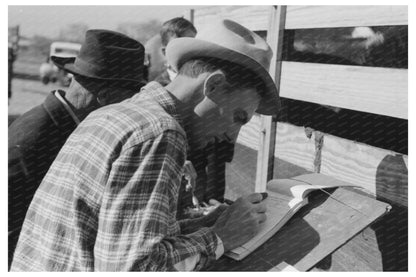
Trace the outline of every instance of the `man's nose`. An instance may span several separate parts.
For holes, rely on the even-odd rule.
[[[233,126],[233,128],[231,128],[224,133],[224,140],[226,140],[228,142],[235,144],[240,130],[241,129],[241,125],[236,126]],[[236,125],[238,124],[234,124]]]

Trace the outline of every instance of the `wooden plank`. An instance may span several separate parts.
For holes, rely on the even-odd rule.
[[[276,122],[273,121],[271,116],[261,116],[261,123],[259,143],[259,149],[257,157],[256,177],[255,188],[255,192],[265,192],[267,183],[272,177],[273,173],[274,152],[276,133]]]
[[[298,262],[293,265],[300,270],[309,270],[319,261],[323,259],[330,253],[337,249],[348,241],[379,217],[390,211],[391,207],[387,204],[360,194],[348,188],[339,188],[330,195],[334,198],[329,198],[323,203],[315,208],[311,215],[306,215],[302,218],[319,234],[319,243],[312,251],[308,251],[305,256]],[[317,205],[315,201],[321,198],[316,194],[316,198],[309,196],[310,203]],[[337,203],[331,203],[334,199],[340,200],[343,203],[347,204],[349,207],[346,207]],[[347,218],[347,214],[351,214],[351,218]],[[355,211],[353,212],[350,207],[354,207]]]
[[[375,231],[370,228],[365,229],[342,247],[315,266],[311,271],[336,271],[334,272],[347,271],[353,272],[360,271],[364,272],[373,271],[383,271],[382,260],[381,253],[377,246],[377,240]]]
[[[257,151],[258,151],[259,147],[260,131],[261,120],[260,115],[256,114],[255,114],[249,122],[242,127],[237,138],[237,143],[248,147]]]
[[[365,26],[396,25],[408,25],[408,6],[374,6],[359,6],[288,6],[287,12],[286,29],[320,28],[348,27]]]
[[[304,207],[274,236],[247,257],[241,261],[235,261],[224,256],[214,263],[208,270],[217,271],[261,271],[270,270],[283,261],[301,271],[309,270],[317,263],[349,240],[376,219],[389,210],[389,205],[358,193],[354,190],[339,188],[331,193],[331,197],[319,191],[309,196],[309,204]],[[334,199],[338,199],[349,206],[342,205]]]
[[[267,183],[273,176],[273,171],[274,153],[276,133],[276,117],[261,115],[261,121],[262,119],[257,162],[256,185],[255,190],[257,192],[265,192]],[[269,72],[273,78],[277,87],[279,88],[281,72],[281,65],[285,20],[286,10],[286,6],[273,6],[270,12],[270,21],[268,30],[267,41],[270,46],[274,51]]]
[[[336,251],[329,257],[325,259],[324,263],[320,262],[314,270],[337,271],[408,271],[408,211],[407,207],[399,205],[392,205],[392,209],[389,213],[373,224]]]
[[[195,9],[194,20],[194,24],[197,29],[203,28],[210,25],[213,20],[217,20],[220,18],[224,18],[232,20],[237,22],[241,24],[251,30],[256,31],[262,31],[267,30],[269,22],[269,17],[270,11],[272,6],[207,6]]]
[[[327,134],[324,134],[324,141],[321,154],[321,162],[320,173],[328,175],[364,188],[369,192],[383,199],[387,199],[391,203],[407,206],[408,198],[408,156],[391,151],[348,140]],[[313,132],[311,138],[308,138],[304,128],[285,123],[278,122],[276,130],[276,136],[274,156],[279,159],[305,169],[312,172],[314,171],[314,163],[316,152],[315,139],[316,133]],[[260,120],[257,115],[240,132],[237,142],[257,151],[258,145]],[[274,176],[283,178],[278,172]],[[240,169],[243,171],[247,169]]]
[[[226,193],[225,195],[227,199],[234,200],[243,195],[247,195],[253,192],[255,188],[256,166],[257,151],[237,143],[234,150],[234,157],[232,162],[226,164]],[[277,158],[275,158],[274,165],[274,173],[273,178],[290,178],[304,174],[313,173],[299,166]]]
[[[390,151],[374,147],[329,135],[325,135],[324,146],[322,150],[321,173],[338,178],[339,179],[354,184],[363,188],[382,199],[386,199],[391,203],[408,207],[408,178],[407,157],[403,155]]]
[[[408,104],[408,71],[404,69],[381,68],[356,66],[336,65],[290,62],[282,62],[282,73],[280,89],[280,96],[293,99],[354,110],[371,113],[406,119],[408,118],[408,112],[407,108]]]
[[[274,271],[279,272],[283,271],[294,272],[298,272],[298,270],[294,267],[284,262],[283,262],[269,270],[270,271]]]
[[[285,161],[295,164],[309,171],[314,172],[315,143],[314,145],[315,137],[315,133],[312,134],[311,139],[306,135],[304,127],[300,127],[286,123],[278,122],[276,128],[276,135],[274,156]],[[245,125],[241,129],[237,140],[237,144],[244,146],[258,152],[259,146],[261,123],[261,119],[260,115],[254,115],[252,119]]]
[[[314,171],[315,145],[314,141],[314,137],[308,138],[306,135],[303,127],[300,127],[289,124],[278,122],[276,130],[276,140],[275,151],[274,155],[278,158],[301,167],[312,172]]]
[[[366,26],[403,25],[408,25],[408,10],[407,6],[363,6],[288,6],[287,13],[286,29],[319,28],[347,27]],[[271,6],[207,6],[195,9],[195,26],[199,28],[210,24],[211,20],[217,17],[228,18],[236,21],[252,30],[259,31],[268,29],[268,13]]]
[[[190,10],[186,10],[183,15],[184,18],[188,20],[192,23],[194,24],[194,20],[195,10],[193,9],[188,9]]]
[[[407,207],[393,204],[391,212],[335,252],[331,257],[320,263],[318,267],[314,271],[384,271],[388,270],[401,271],[407,271]],[[254,185],[256,166],[256,151],[248,147],[237,144],[235,148],[234,158],[232,163],[227,164],[226,177],[226,198],[234,200],[241,196],[254,192]],[[291,178],[303,174],[312,173],[297,165],[276,158],[274,173],[274,178]],[[299,130],[299,138],[305,138],[304,128],[293,126],[294,128],[287,132],[287,141],[291,142],[290,135],[295,130]],[[311,146],[310,152],[313,153],[312,137],[310,141],[306,140]],[[278,123],[278,129],[286,125],[290,127],[290,125],[282,123]],[[407,156],[403,156],[404,164],[406,164]],[[286,135],[279,135],[278,138],[284,138]],[[310,165],[314,158],[310,157]],[[344,149],[344,152],[349,151]]]

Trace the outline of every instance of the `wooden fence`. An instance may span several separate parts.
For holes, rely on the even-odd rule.
[[[332,256],[344,261],[338,263],[338,270],[400,270],[407,269],[407,256],[403,258],[403,252],[407,253],[408,157],[403,154],[338,137],[315,130],[306,131],[304,127],[281,122],[277,122],[276,118],[256,115],[241,131],[237,141],[241,145],[257,152],[257,161],[255,186],[257,191],[265,190],[267,181],[276,176],[281,177],[278,172],[273,172],[275,162],[287,162],[311,172],[319,172],[360,186],[378,198],[388,201],[396,208],[389,219],[376,228],[368,229]],[[197,8],[191,12],[191,18],[198,30],[217,18],[225,18],[234,20],[254,31],[267,31],[267,39],[274,52],[270,73],[273,76],[281,97],[402,119],[408,120],[408,70],[404,69],[295,62],[282,61],[283,31],[290,29],[335,28],[346,27],[408,25],[407,6],[221,6]],[[407,217],[399,222],[406,225],[396,230],[402,237],[400,243],[407,243],[399,249],[383,248],[392,241],[379,239],[386,225],[397,224],[391,217]],[[366,258],[368,263],[364,265],[361,259],[352,259],[353,254]],[[240,170],[244,176],[245,168],[234,168],[234,172]],[[367,234],[371,239],[363,240],[363,234]],[[386,264],[388,259],[397,266]],[[246,184],[253,183],[254,179],[248,179]],[[361,249],[358,245],[366,245],[366,249]],[[396,265],[405,260],[406,265]]]
[[[214,6],[193,10],[193,20],[197,29],[202,28],[216,18],[226,18],[234,20],[255,31],[268,31],[268,41],[274,51],[274,58],[270,71],[278,87],[281,97],[364,112],[405,119],[408,117],[407,98],[408,69],[403,69],[341,65],[281,61],[281,46],[283,42],[283,31],[288,29],[396,25],[407,25],[407,6],[276,6]],[[255,116],[250,123],[241,130],[238,142],[259,152],[257,167],[257,190],[264,190],[266,182],[273,176],[269,162],[275,157],[312,170],[316,153],[313,140],[306,137],[303,128],[284,123],[277,123],[268,116]],[[321,172],[343,180],[358,184],[375,194],[375,169],[387,155],[399,156],[407,163],[407,156],[367,145],[324,134],[324,144],[322,148]],[[407,199],[407,188],[398,188],[399,192],[392,192],[392,202],[397,200],[397,194],[406,193],[398,199]]]

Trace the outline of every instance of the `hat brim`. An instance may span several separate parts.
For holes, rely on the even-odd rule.
[[[74,64],[75,60],[75,57],[65,57],[51,56],[51,60],[58,68],[66,70],[68,69],[64,68],[71,64]]]
[[[257,113],[265,115],[276,115],[280,107],[278,91],[274,82],[267,70],[259,63],[246,55],[217,44],[206,41],[193,38],[187,38],[183,37],[172,40],[167,46],[166,53],[167,62],[177,71],[188,60],[199,57],[210,57],[220,59],[238,64],[250,70],[259,76],[265,84],[266,90],[256,111]]]
[[[75,57],[69,57],[71,58],[65,57],[51,56],[51,59],[55,65],[59,68],[64,70],[75,75],[78,75],[95,79],[104,80],[113,80],[128,81],[140,83],[144,82],[143,78],[142,80],[123,78],[105,78],[98,76],[96,76],[82,70],[75,65]]]

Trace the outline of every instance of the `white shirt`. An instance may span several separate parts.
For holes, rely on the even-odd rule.
[[[80,121],[79,119],[72,110],[71,108],[66,101],[59,92],[57,89],[54,93],[55,97],[62,103],[64,107],[73,119],[78,127],[79,123],[80,125]]]

